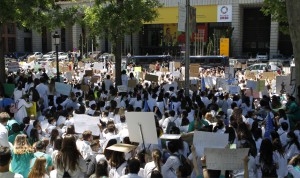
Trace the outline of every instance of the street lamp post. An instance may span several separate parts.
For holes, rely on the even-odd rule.
[[[54,35],[53,34],[54,44],[56,47],[56,60],[57,74],[57,82],[60,82],[59,66],[58,53],[58,46],[60,43],[60,36],[57,31],[56,31]]]

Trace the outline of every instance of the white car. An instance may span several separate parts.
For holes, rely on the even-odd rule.
[[[256,58],[257,62],[267,62],[268,60],[268,54],[267,53],[263,53],[259,52],[258,54],[257,52]]]
[[[55,51],[51,51],[49,52],[44,55],[43,54],[43,58],[53,58],[54,57],[56,52]]]
[[[68,54],[63,52],[58,52],[58,57],[59,61],[68,61]]]
[[[28,56],[28,58],[32,58],[33,57],[37,59],[39,59],[43,57],[43,53],[39,52],[34,52],[34,53]]]
[[[281,70],[277,65],[264,63],[256,63],[258,64],[254,64],[246,68],[245,70],[250,70],[248,71],[260,73],[267,71],[272,72],[270,71],[281,73]]]

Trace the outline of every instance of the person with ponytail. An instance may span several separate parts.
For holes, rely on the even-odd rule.
[[[160,151],[161,150],[155,149],[154,149],[152,153],[152,159],[153,161],[147,163],[144,168],[144,177],[146,178],[150,178],[153,171],[156,170],[160,172],[161,172],[161,166],[162,162],[161,161],[162,155]]]
[[[28,176],[28,178],[49,178],[48,174],[47,176],[46,165],[46,158],[42,156],[43,157],[40,157],[36,158],[35,162]]]

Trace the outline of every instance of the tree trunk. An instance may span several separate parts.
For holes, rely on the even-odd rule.
[[[5,66],[4,51],[4,44],[3,44],[4,42],[2,37],[3,31],[3,25],[4,24],[0,23],[0,81],[1,83],[5,83]]]
[[[293,51],[295,60],[296,82],[296,90],[300,84],[300,79],[299,75],[300,67],[300,18],[299,13],[300,1],[298,0],[286,0],[287,15],[288,17],[289,27],[290,35],[293,47]],[[299,92],[297,89],[296,92],[295,96],[298,96],[297,98],[299,99]]]
[[[113,52],[115,56],[115,86],[122,85],[121,76],[121,52],[122,54],[121,43],[122,41],[120,37],[116,37],[113,41],[114,41],[113,44]]]

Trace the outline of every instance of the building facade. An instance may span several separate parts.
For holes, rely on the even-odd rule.
[[[191,54],[196,55],[215,54],[219,54],[220,38],[226,37],[230,39],[230,56],[244,56],[246,55],[254,57],[257,52],[266,52],[272,55],[279,54],[292,55],[292,47],[289,37],[284,35],[279,32],[279,24],[272,21],[270,16],[264,16],[260,9],[263,4],[263,0],[190,0],[190,5],[196,9],[194,29],[191,38]],[[186,0],[160,0],[163,5],[162,9],[158,7],[159,17],[151,23],[145,24],[139,33],[125,35],[122,45],[122,50],[124,56],[129,52],[135,55],[158,54],[164,54],[168,53],[175,56],[179,56],[183,51],[185,45],[184,32],[179,31],[178,24],[178,6],[185,4]],[[4,31],[5,49],[6,52],[25,52],[36,51],[47,52],[55,49],[52,40],[52,33],[43,28],[42,33],[23,29],[19,29],[12,24],[6,26]],[[108,39],[104,39],[90,38],[87,29],[82,28],[79,24],[74,24],[61,29],[56,30],[61,36],[61,43],[59,47],[59,51],[70,51],[74,50],[87,51],[92,51],[92,46],[94,51],[111,52],[111,46]],[[61,6],[84,5],[92,5],[90,0],[84,0],[75,2],[60,2]]]

